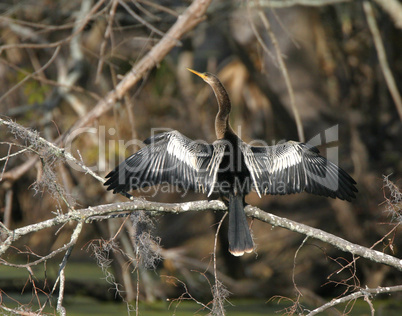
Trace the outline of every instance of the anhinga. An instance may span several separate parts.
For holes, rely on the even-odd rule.
[[[214,92],[219,106],[219,111],[215,120],[216,141],[211,144],[193,141],[177,131],[166,132],[151,137],[143,142],[147,145],[128,158],[107,175],[105,185],[115,193],[125,193],[130,190],[159,184],[165,182],[182,186],[187,189],[207,193],[209,197],[213,192],[217,192],[228,201],[229,219],[229,252],[236,256],[253,251],[254,246],[244,211],[244,198],[254,188],[258,194],[290,194],[304,191],[315,194],[349,201],[356,196],[355,181],[343,170],[320,155],[316,148],[307,144],[291,141],[273,146],[251,146],[243,142],[234,132],[229,123],[231,104],[227,92],[217,77],[209,73],[201,73],[188,69],[210,85]]]

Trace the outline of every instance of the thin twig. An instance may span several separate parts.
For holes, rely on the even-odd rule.
[[[96,73],[95,80],[96,83],[99,83],[101,71],[102,71],[105,57],[105,51],[108,38],[112,38],[112,34],[113,22],[115,16],[118,3],[118,0],[113,0],[109,14],[108,22],[100,48],[99,56],[99,60]]]
[[[4,45],[0,46],[0,56],[3,51],[4,50],[16,48],[28,48],[37,49],[46,48],[44,49],[56,47],[68,42],[75,36],[81,32],[89,22],[92,18],[93,19],[95,14],[105,1],[106,0],[101,0],[96,4],[94,5],[88,15],[81,21],[80,22],[80,27],[76,29],[78,30],[69,36],[61,40],[55,42],[49,43],[38,44],[28,43],[14,44]]]
[[[124,1],[120,0],[118,0],[119,4],[126,9],[127,12],[142,24],[148,28],[153,32],[161,36],[162,37],[166,35],[166,34],[156,28],[151,24],[146,21],[133,11]]]
[[[317,7],[335,4],[352,1],[350,0],[259,0],[258,4],[254,3],[253,6],[262,6],[272,8],[286,8],[298,5],[309,6]]]
[[[40,316],[43,314],[41,313],[36,313],[28,311],[23,311],[10,308],[7,307],[2,304],[0,304],[0,308],[5,311],[10,313],[10,315],[14,315],[29,316]]]
[[[38,29],[42,29],[48,32],[53,31],[60,31],[65,30],[71,28],[76,24],[74,23],[68,23],[61,25],[52,25],[22,20],[16,19],[13,15],[13,18],[4,15],[0,15],[0,22],[2,22],[5,24],[17,24],[31,27],[32,28]]]
[[[2,181],[3,177],[3,175],[5,171],[9,158],[12,157],[11,152],[12,144],[9,144],[8,152],[6,156],[7,157],[5,157],[0,160],[1,162],[4,158],[6,160],[2,169],[2,171],[0,175],[0,182]]]
[[[265,43],[257,29],[257,28],[253,20],[250,10],[251,7],[249,6],[248,5],[247,10],[248,16],[250,25],[253,31],[253,33],[257,40],[260,45],[265,52],[272,60],[275,66],[277,66],[277,62],[276,62],[274,54],[269,49]]]
[[[368,304],[370,308],[371,314],[371,316],[375,316],[375,310],[373,304],[370,299],[369,295],[364,295],[364,299]]]
[[[296,262],[296,258],[297,258],[299,252],[304,245],[307,241],[309,237],[307,235],[303,240],[302,242],[298,248],[295,253],[293,262],[292,277],[292,281],[296,291],[298,293],[298,297],[299,297],[303,296],[301,292],[297,286],[295,279]]]
[[[225,213],[222,217],[220,221],[215,234],[214,245],[213,259],[214,273],[215,280],[217,280],[217,267],[216,263],[217,263],[216,257],[217,249],[217,244],[219,232],[223,222],[226,217],[228,213]]]
[[[73,248],[77,241],[79,236],[82,231],[83,225],[83,221],[79,221],[72,234],[70,240],[70,244],[71,244],[67,250],[60,265],[59,273],[52,292],[53,293],[55,289],[57,284],[57,279],[59,282],[59,293],[57,303],[57,311],[60,315],[64,316],[66,315],[66,311],[62,304],[64,298],[65,282],[65,268],[68,260],[71,254]]]
[[[60,51],[61,46],[57,46],[53,54],[49,60],[41,68],[30,74],[26,76],[26,77],[16,84],[0,97],[0,102],[2,102],[9,94],[13,92],[21,86],[28,80],[32,78],[36,75],[41,73],[53,63]]]
[[[90,97],[94,100],[99,102],[102,98],[96,93],[83,88],[79,86],[73,86],[70,79],[70,83],[66,84],[50,79],[44,78],[39,74],[29,72],[25,69],[9,62],[5,58],[0,58],[0,62],[1,62],[11,68],[20,73],[24,74],[28,76],[32,76],[32,80],[33,79],[37,80],[43,84],[45,84],[74,91]],[[7,114],[11,116],[12,111],[10,110]],[[23,105],[20,107],[28,107],[27,105]],[[15,113],[17,114],[21,113],[21,110]],[[28,105],[31,106],[33,105]]]
[[[223,286],[220,280],[218,279],[217,260],[216,253],[217,255],[217,247],[218,235],[221,228],[222,224],[228,213],[226,212],[221,219],[218,226],[215,234],[214,245],[213,260],[213,264],[214,278],[215,282],[213,287],[214,291],[213,295],[214,299],[213,303],[214,307],[217,305],[217,307],[213,308],[214,314],[214,316],[217,312],[218,314],[223,316],[225,315],[224,300],[226,299],[225,295],[221,295],[220,291],[225,291],[225,289],[222,289]]]
[[[42,262],[44,262],[54,257],[59,253],[65,251],[73,245],[74,245],[76,241],[72,242],[70,240],[70,242],[63,246],[59,248],[58,248],[47,255],[42,257],[37,260],[24,264],[14,264],[6,261],[2,259],[0,259],[0,263],[3,265],[12,267],[21,268],[25,268],[35,266]]]
[[[9,227],[11,226],[12,209],[13,203],[13,198],[14,192],[12,187],[8,189],[7,188],[5,195],[5,202],[3,218],[4,226]]]
[[[176,11],[172,10],[169,8],[158,4],[147,0],[136,0],[140,3],[142,3],[144,4],[155,8],[159,10],[167,13],[173,16],[178,17],[179,15]]]
[[[298,133],[299,141],[301,142],[305,142],[305,139],[303,127],[298,109],[296,103],[293,88],[287,68],[282,56],[282,53],[275,35],[272,30],[268,19],[263,11],[259,9],[258,13],[262,22],[263,22],[264,26],[268,33],[275,49],[278,62],[285,81],[289,96],[290,103],[294,117]]]
[[[35,139],[41,145],[53,151],[53,154],[56,156],[65,158],[68,161],[77,165],[84,171],[102,183],[106,181],[94,172],[82,162],[78,160],[70,153],[64,149],[58,147],[52,143],[41,137],[37,135],[35,131],[30,130],[12,121],[0,118],[0,126],[4,125],[11,129],[16,129],[24,132],[30,137]]]
[[[398,228],[401,223],[397,223],[392,229],[376,242],[369,248],[372,249],[378,244],[382,242],[392,233]],[[343,267],[339,270],[337,271],[337,275],[338,274],[356,262],[356,261],[361,258],[358,256],[354,258],[353,259],[350,263]]]
[[[10,145],[9,151],[6,157],[0,158],[0,161],[7,160],[12,157],[16,156],[28,150],[29,149],[25,148],[19,151],[12,154],[10,154],[10,151],[11,147]],[[0,180],[1,182],[1,178],[0,176]]]

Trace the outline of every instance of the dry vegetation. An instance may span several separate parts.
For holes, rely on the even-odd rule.
[[[396,0],[356,1],[327,0],[247,1],[191,1],[113,0],[1,1],[0,6],[0,265],[27,269],[29,276],[20,286],[0,280],[0,310],[23,315],[38,315],[48,305],[54,306],[55,313],[65,314],[64,294],[86,290],[102,299],[120,299],[128,302],[128,310],[138,314],[138,300],[170,299],[176,301],[191,299],[213,315],[224,315],[226,302],[234,297],[289,298],[288,314],[314,315],[342,302],[352,302],[341,313],[352,312],[355,299],[363,297],[374,315],[375,294],[390,293],[392,299],[400,299],[402,290],[401,236],[402,200],[401,186],[402,158],[402,103],[400,94],[402,78],[402,5]],[[285,139],[320,141],[322,154],[336,154],[339,165],[351,174],[358,183],[359,195],[352,203],[303,194],[284,197],[249,194],[247,212],[257,247],[255,254],[237,258],[228,254],[224,203],[203,201],[205,197],[168,188],[133,194],[139,198],[132,202],[106,191],[102,185],[104,176],[156,130],[175,129],[193,139],[215,140],[213,125],[217,105],[209,87],[186,71],[186,67],[218,74],[230,94],[233,104],[232,125],[245,141],[262,140],[269,144]],[[63,271],[70,261],[89,261],[93,262],[93,269],[101,269],[117,295],[102,293],[87,282],[71,283]],[[3,303],[16,292],[30,293],[39,305]],[[33,266],[46,271],[48,266],[61,264],[56,279],[36,275]],[[325,139],[325,131],[337,126],[337,139]]]

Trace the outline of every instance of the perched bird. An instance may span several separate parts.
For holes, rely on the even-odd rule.
[[[138,189],[167,182],[210,195],[215,191],[228,202],[229,220],[228,236],[230,253],[237,256],[252,252],[254,247],[244,209],[246,195],[254,188],[261,198],[261,194],[290,194],[304,191],[315,194],[349,201],[355,197],[356,183],[346,172],[320,155],[316,148],[307,144],[291,141],[272,146],[251,146],[242,141],[234,132],[229,122],[231,103],[225,88],[215,75],[208,73],[201,73],[188,69],[209,84],[214,91],[219,108],[215,121],[216,140],[211,144],[191,140],[175,130],[159,134],[144,141],[146,145],[137,152],[129,157],[106,176],[107,180],[104,184],[115,193],[125,193],[132,189]]]

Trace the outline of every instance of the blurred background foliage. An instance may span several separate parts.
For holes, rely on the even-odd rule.
[[[186,67],[217,74],[227,89],[234,105],[230,123],[246,142],[255,139],[272,144],[284,139],[299,140],[286,86],[269,34],[260,17],[261,11],[267,17],[284,58],[307,140],[335,125],[339,125],[339,141],[319,146],[322,153],[335,146],[339,151],[339,165],[351,174],[358,183],[359,195],[352,203],[303,194],[291,196],[266,196],[261,199],[251,193],[245,201],[266,211],[322,229],[355,243],[370,247],[395,226],[384,202],[390,192],[383,188],[383,174],[400,186],[402,166],[401,153],[402,126],[400,118],[383,76],[361,1],[351,1],[322,6],[273,8],[240,1],[213,1],[205,20],[183,38],[180,44],[109,111],[92,125],[96,128],[77,135],[71,146],[72,154],[103,176],[138,147],[138,141],[148,138],[152,128],[176,129],[192,139],[215,140],[214,123],[217,105],[209,86],[187,71]],[[89,111],[160,38],[159,32],[165,33],[191,1],[124,1],[127,7],[105,0],[83,29],[75,30],[77,17],[83,10],[87,15],[98,1],[41,1],[1,1],[0,9],[0,113],[20,124],[36,130],[47,140],[54,141]],[[210,297],[208,282],[215,231],[222,214],[203,212],[162,216],[154,221],[153,235],[160,237],[162,260],[157,264],[156,271],[141,269],[138,275],[128,270],[126,259],[119,253],[112,253],[112,268],[117,281],[124,286],[124,297],[135,299],[137,278],[140,274],[140,298],[148,300],[179,296],[183,291],[182,287],[167,281],[166,276],[173,276],[185,282],[195,297]],[[252,229],[257,247],[256,253],[239,258],[228,255],[225,224],[219,238],[218,264],[221,279],[233,296],[269,298],[273,295],[294,296],[292,276],[295,253],[305,236],[254,221]],[[338,274],[333,273],[353,260],[352,256],[310,238],[297,255],[294,281],[311,302],[321,297],[337,296],[357,285],[373,287],[400,284],[402,279],[400,272],[362,259]],[[34,193],[33,184],[45,176],[40,162],[15,177],[6,177],[19,168],[32,154],[27,153],[0,162],[3,178],[0,184],[0,218],[8,227],[18,227],[49,218],[56,209],[66,210],[66,205],[45,190]],[[52,167],[66,194],[73,197],[78,208],[126,199],[112,194],[86,174],[56,160]],[[375,14],[392,73],[400,91],[402,79],[402,49],[401,32],[386,13],[374,4]],[[95,259],[86,251],[88,242],[95,239],[110,239],[123,223],[117,219],[88,225],[69,259],[76,262],[91,261],[95,264]],[[41,256],[68,242],[73,227],[67,226],[59,231],[51,229],[30,235],[19,242],[20,249],[29,249]],[[165,202],[178,202],[205,199],[204,195],[174,193],[134,194],[150,200]],[[396,230],[376,245],[375,249],[400,257],[401,241]],[[26,143],[1,127],[1,141]],[[16,250],[8,254],[7,260],[21,261],[27,259]],[[128,252],[127,234],[123,231],[117,241]],[[6,157],[10,146],[1,144],[0,157]],[[110,15],[114,4],[116,12]],[[78,286],[87,287],[87,281]],[[61,47],[56,55],[55,46]]]

